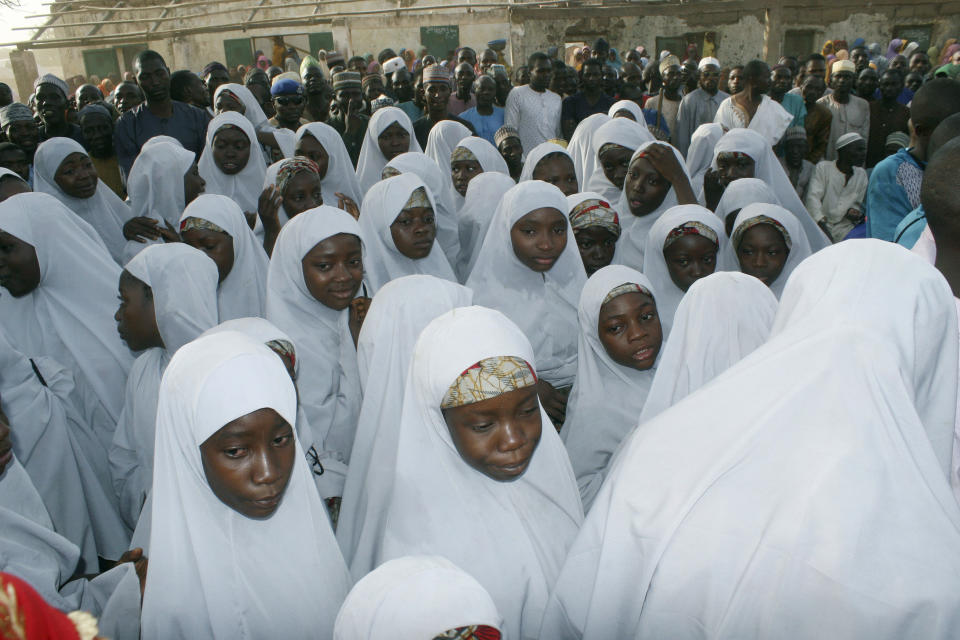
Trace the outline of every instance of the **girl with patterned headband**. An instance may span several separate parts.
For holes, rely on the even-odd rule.
[[[569,219],[586,272],[588,276],[611,263],[614,255],[617,240],[622,232],[618,214],[600,194],[587,191],[566,197],[570,210]]]
[[[776,205],[757,203],[742,208],[735,221],[727,253],[727,263],[738,264],[741,271],[758,278],[768,286],[778,298],[794,268],[812,253],[807,237],[795,216],[785,209]]]

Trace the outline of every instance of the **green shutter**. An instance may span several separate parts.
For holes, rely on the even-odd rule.
[[[328,51],[335,49],[334,41],[332,32],[320,32],[316,33],[312,33],[308,35],[309,47],[311,56],[316,57],[319,50],[322,49]]]
[[[443,60],[449,51],[456,50],[459,46],[460,38],[458,25],[449,25],[445,26],[440,26],[420,27],[420,38],[422,46],[427,48],[428,52],[438,60]]]
[[[96,75],[102,79],[107,77],[111,73],[115,73],[119,74],[120,71],[116,53],[113,48],[106,49],[86,50],[82,52],[86,74],[87,76]]]
[[[225,64],[228,69],[234,69],[240,64],[249,66],[254,64],[251,39],[247,38],[240,38],[238,39],[227,39],[223,41],[225,54]]]

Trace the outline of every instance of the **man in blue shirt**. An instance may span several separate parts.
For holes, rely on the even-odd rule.
[[[477,105],[461,113],[460,117],[473,125],[476,131],[477,136],[485,139],[496,146],[494,134],[504,125],[504,109],[494,104],[497,89],[495,80],[490,75],[481,75],[475,80],[473,88]]]

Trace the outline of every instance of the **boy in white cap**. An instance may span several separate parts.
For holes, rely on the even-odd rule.
[[[713,57],[704,57],[698,64],[698,88],[686,95],[680,103],[676,129],[672,131],[674,144],[686,157],[693,132],[702,124],[713,122],[719,105],[730,95],[725,92],[719,90],[721,67],[719,60]]]
[[[837,157],[835,161],[825,160],[818,163],[810,180],[805,201],[805,205],[810,214],[830,237],[835,242],[842,240],[853,228],[864,220],[864,201],[869,180],[863,166],[866,156],[867,144],[865,138],[855,131],[843,135],[836,141]]]

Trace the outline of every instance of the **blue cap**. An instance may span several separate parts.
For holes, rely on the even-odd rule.
[[[275,82],[271,88],[271,96],[290,95],[302,95],[303,91],[302,85],[294,80],[287,78]]]

